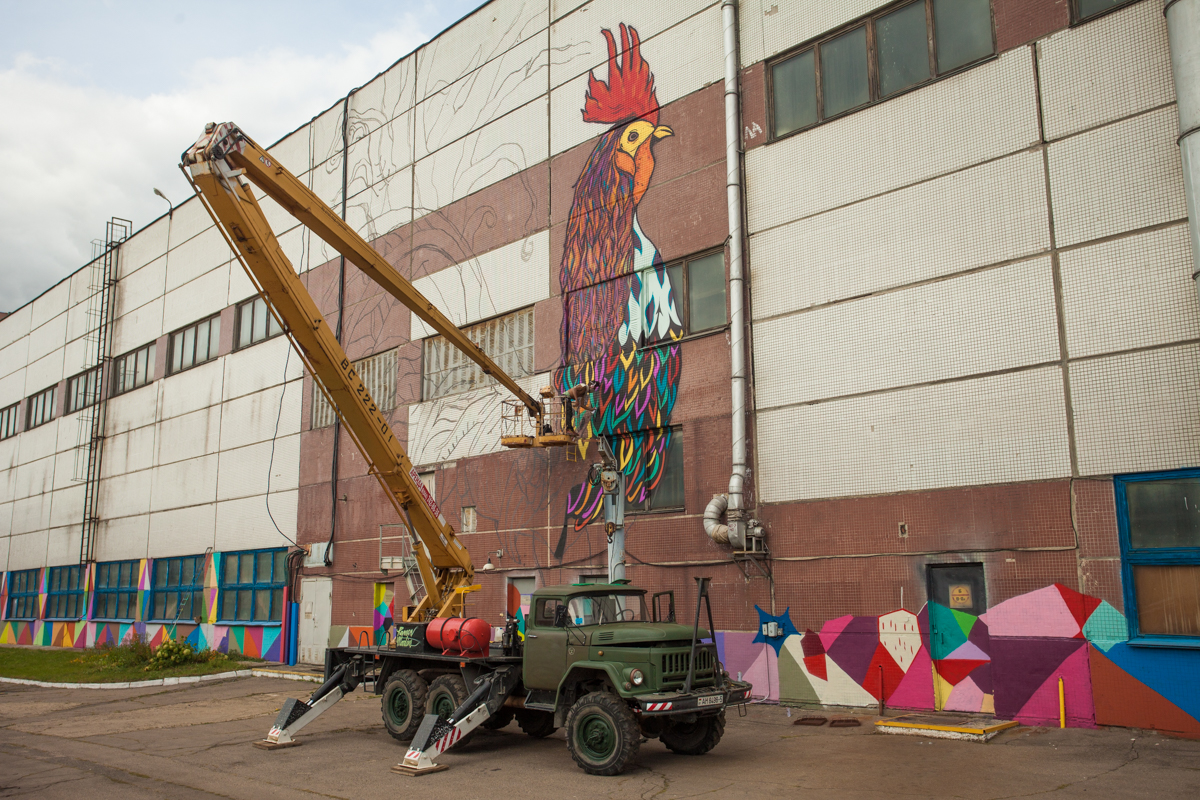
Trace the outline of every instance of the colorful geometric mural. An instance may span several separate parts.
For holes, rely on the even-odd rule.
[[[282,649],[281,624],[217,625],[217,566],[220,562],[220,552],[207,555],[204,571],[205,624],[144,622],[149,610],[153,559],[142,559],[139,564],[136,607],[133,620],[126,622],[93,621],[94,571],[89,564],[84,584],[87,594],[87,618],[78,621],[30,620],[0,620],[0,644],[22,644],[79,648],[127,642],[135,633],[155,647],[167,638],[182,638],[198,649],[211,649],[226,653],[237,653],[278,662],[287,655]],[[39,601],[39,615],[43,617],[46,602],[48,570],[43,570]],[[0,603],[0,610],[7,611],[7,605]]]
[[[976,618],[931,602],[915,614],[903,609],[876,617],[845,616],[825,622],[819,631],[795,632],[787,613],[774,618],[759,609],[759,632],[717,632],[717,644],[726,670],[754,683],[754,697],[785,703],[858,706],[875,706],[882,696],[888,708],[989,713],[1029,725],[1057,726],[1059,722],[1058,680],[1062,679],[1067,726],[1073,727],[1120,726],[1151,728],[1200,738],[1200,693],[1195,691],[1195,675],[1200,674],[1200,652],[1188,649],[1147,648],[1128,645],[1126,618],[1107,602],[1056,584],[1000,603]],[[769,639],[761,635],[761,623],[776,620],[789,635]]]
[[[374,644],[383,645],[387,643],[387,633],[394,620],[394,583],[374,583],[373,613],[374,621]]]
[[[637,209],[654,173],[654,143],[674,134],[670,127],[658,125],[659,108],[651,70],[641,55],[637,30],[620,24],[620,55],[611,31],[603,30],[609,53],[607,83],[590,73],[582,119],[611,126],[593,149],[575,186],[560,270],[560,286],[565,299],[561,336],[561,364],[553,379],[560,393],[580,384],[592,385],[600,415],[578,414],[574,424],[584,439],[629,434],[618,439],[616,455],[627,478],[627,498],[642,503],[660,480],[670,436],[669,419],[675,402],[681,366],[678,341],[683,333],[672,275],[638,221]],[[571,489],[555,557],[562,558],[570,528],[579,531],[596,517],[601,507],[599,488],[586,481]]]

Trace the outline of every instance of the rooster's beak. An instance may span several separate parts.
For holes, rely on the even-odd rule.
[[[670,127],[663,125],[665,126],[659,126],[655,128],[652,134],[655,139],[660,139],[674,135],[673,131]]]

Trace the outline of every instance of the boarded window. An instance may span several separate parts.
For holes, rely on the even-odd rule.
[[[463,332],[511,377],[520,378],[533,373],[534,313],[532,307],[464,328]],[[422,399],[428,400],[485,387],[496,383],[494,378],[484,374],[481,367],[441,336],[435,336],[424,340],[423,380]]]
[[[394,409],[396,402],[397,366],[397,350],[390,350],[353,362],[354,369],[362,380],[372,400],[380,411],[385,413]],[[336,413],[319,387],[314,384],[312,427],[315,429],[331,425],[336,421]]]

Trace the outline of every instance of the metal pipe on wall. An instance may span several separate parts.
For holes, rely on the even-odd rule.
[[[1200,0],[1167,0],[1164,9],[1167,25],[1180,132],[1179,141],[1194,267],[1192,278],[1200,295],[1200,230],[1200,199],[1197,195],[1200,190]]]
[[[732,466],[728,489],[728,542],[737,549],[744,549],[746,539],[746,524],[744,495],[747,473],[746,416],[746,378],[743,257],[743,224],[739,100],[739,80],[740,66],[738,50],[737,0],[722,0],[725,66],[725,119],[730,275],[729,279],[732,404],[731,412]]]

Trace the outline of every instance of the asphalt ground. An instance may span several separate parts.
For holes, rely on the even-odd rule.
[[[742,797],[933,798],[1200,798],[1200,743],[1123,729],[1101,730],[1015,728],[984,744],[875,734],[868,715],[860,728],[796,727],[781,706],[750,706],[745,717],[730,714],[724,739],[710,754],[694,758],[672,754],[656,740],[643,743],[635,766],[617,778],[585,775],[570,759],[562,730],[545,740],[529,739],[513,724],[499,732],[483,731],[461,751],[452,750],[439,760],[451,769],[417,778],[390,772],[405,750],[382,729],[378,698],[358,690],[300,733],[303,746],[274,751],[257,750],[250,743],[264,735],[284,698],[311,693],[315,685],[276,679],[246,678],[205,684],[120,690],[76,690],[0,685],[0,796],[102,800],[221,798],[489,798],[647,798]]]

